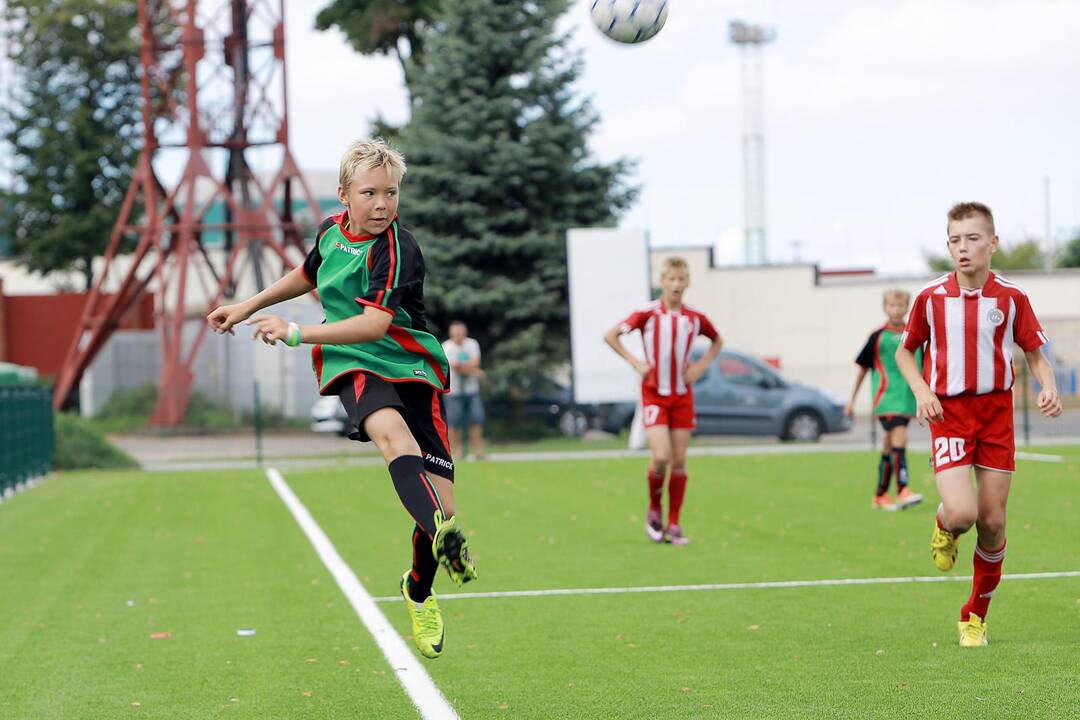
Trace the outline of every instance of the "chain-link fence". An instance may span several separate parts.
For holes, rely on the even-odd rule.
[[[25,484],[48,473],[51,468],[54,444],[54,432],[51,389],[31,384],[0,384],[0,497],[6,497]]]

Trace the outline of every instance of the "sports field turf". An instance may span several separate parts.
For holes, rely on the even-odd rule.
[[[261,471],[179,473],[64,473],[0,506],[0,718],[409,718],[418,714],[370,636]],[[446,653],[423,664],[461,718],[1072,718],[1080,715],[1080,662],[1077,657],[1080,577],[1003,581],[989,613],[990,647],[957,648],[954,623],[970,583],[946,582],[455,599],[445,574],[436,583],[447,624]],[[936,576],[927,548],[936,499],[924,454],[911,453],[913,488],[928,494],[927,503],[900,513],[869,510],[876,455],[868,453],[693,457],[683,525],[694,543],[686,547],[652,546],[643,534],[643,460],[463,464],[459,469],[458,498],[481,576],[468,592]],[[377,468],[286,472],[285,478],[372,595],[393,596],[407,563],[410,525],[383,470]],[[1011,497],[1007,573],[1080,571],[1080,447],[1038,450],[1064,455],[1064,463],[1020,461]],[[402,635],[410,631],[400,602],[378,605]],[[974,536],[964,536],[955,575],[968,575]]]

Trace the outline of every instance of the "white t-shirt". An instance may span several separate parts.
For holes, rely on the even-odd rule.
[[[460,345],[449,339],[442,344],[443,349],[451,365],[462,364],[474,360],[479,360],[481,356],[480,346],[476,340],[467,336]],[[479,378],[474,375],[467,375],[459,372],[452,380],[450,394],[464,394],[469,395],[478,394],[480,390]]]

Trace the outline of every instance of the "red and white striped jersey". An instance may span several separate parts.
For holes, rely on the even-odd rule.
[[[1027,295],[1019,286],[992,272],[982,289],[961,289],[954,273],[941,276],[925,287],[917,296],[901,341],[904,347],[913,351],[924,344],[928,345],[924,358],[924,377],[931,389],[939,396],[955,396],[965,394],[981,394],[1011,389],[1014,380],[1012,366],[1014,343],[1026,352],[1037,348],[1049,341],[1034,313]]]
[[[635,311],[620,323],[620,329],[623,334],[636,330],[641,330],[647,363],[650,367],[650,373],[643,381],[643,385],[654,388],[660,396],[682,395],[689,391],[682,374],[690,362],[692,342],[700,334],[714,341],[719,335],[706,315],[684,304],[679,311],[669,311],[659,299]]]

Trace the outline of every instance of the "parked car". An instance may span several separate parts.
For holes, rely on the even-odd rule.
[[[348,428],[347,424],[348,418],[343,405],[337,395],[330,396],[320,396],[313,405],[310,411],[311,422],[310,429],[315,432],[325,432],[336,433],[343,436],[348,436]]]
[[[579,437],[594,424],[596,416],[596,405],[575,405],[570,389],[548,378],[541,377],[526,382],[526,398],[515,401],[500,397],[484,398],[486,415],[491,420],[506,420],[511,417],[517,420],[532,423],[538,422],[568,437]],[[331,432],[348,436],[347,416],[338,396],[324,396],[315,401],[311,409],[311,430],[317,432]]]
[[[484,397],[485,407],[489,419],[497,421],[517,420],[526,425],[538,423],[566,437],[580,437],[596,423],[597,409],[596,405],[579,405],[574,402],[571,389],[563,384],[545,376],[533,376],[523,381],[525,397],[516,401],[505,397]]]
[[[752,435],[775,435],[784,440],[816,441],[823,433],[843,432],[851,428],[851,421],[843,414],[843,403],[828,391],[792,382],[783,378],[772,367],[757,359],[742,353],[724,350],[693,387],[697,411],[697,434]],[[608,432],[617,432],[630,426],[635,409],[635,403],[616,403],[607,414],[602,426]],[[697,350],[692,357],[699,358],[703,353]]]

